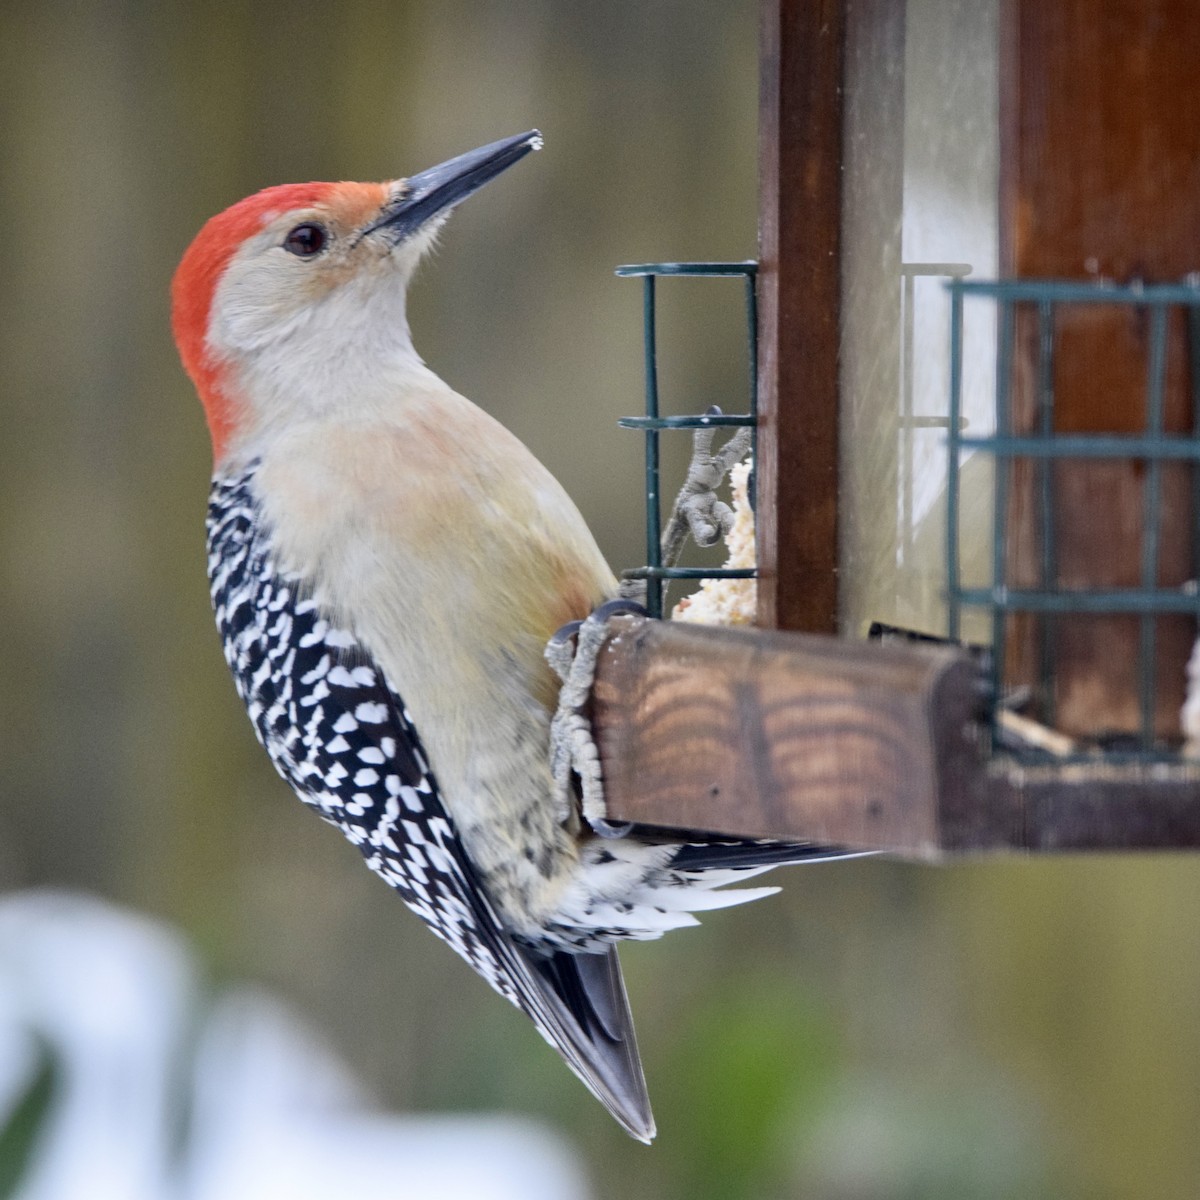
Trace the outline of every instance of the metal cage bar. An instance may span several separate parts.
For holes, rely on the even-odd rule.
[[[960,289],[951,287],[950,380],[947,439],[948,443],[946,532],[947,602],[947,633],[950,640],[957,642],[961,635],[962,587],[960,577],[959,501],[959,478],[961,451],[965,443],[961,428],[962,384],[963,295]]]
[[[702,580],[708,578],[756,578],[756,569],[667,567],[661,562],[661,523],[659,437],[662,431],[711,427],[750,427],[752,431],[752,455],[757,452],[757,348],[758,320],[756,284],[758,265],[756,261],[635,264],[616,267],[617,276],[643,278],[643,332],[645,365],[646,415],[619,419],[619,427],[640,430],[645,434],[646,533],[647,537],[646,565],[626,572],[627,577],[645,579],[647,588],[646,604],[650,617],[662,617],[664,587],[667,580]],[[657,369],[656,280],[665,277],[741,277],[744,281],[749,359],[749,410],[743,414],[694,414],[663,417],[660,412]]]
[[[1150,308],[1150,342],[1147,371],[1147,429],[1151,439],[1162,437],[1164,423],[1166,358],[1167,354],[1167,307],[1160,303]],[[1142,589],[1153,592],[1157,584],[1159,557],[1162,479],[1162,459],[1153,455],[1145,461],[1147,471],[1143,497],[1142,562]],[[1154,614],[1144,614],[1140,622],[1139,668],[1139,706],[1142,729],[1142,748],[1151,749],[1154,743],[1157,625]]]
[[[1052,438],[1054,430],[1054,308],[1048,299],[1037,303],[1038,327],[1037,403],[1040,435],[1044,440]],[[1055,512],[1053,461],[1046,456],[1036,462],[1040,510],[1040,586],[1044,591],[1055,588],[1058,574],[1054,517]],[[1057,623],[1052,613],[1045,613],[1040,617],[1038,635],[1038,682],[1042,708],[1047,725],[1053,725],[1055,705],[1054,672],[1054,639]]]
[[[985,609],[992,614],[993,632],[990,678],[994,720],[1002,688],[1007,619],[1016,612],[1034,615],[1039,622],[1038,681],[1047,720],[1053,720],[1055,623],[1065,616],[1121,613],[1138,616],[1137,702],[1140,727],[1136,751],[1120,750],[1123,760],[1159,759],[1173,756],[1155,737],[1157,621],[1170,614],[1200,615],[1200,456],[1200,276],[1190,276],[1182,284],[1123,286],[1035,280],[992,281],[955,279],[948,282],[951,304],[946,546],[948,635],[959,640],[963,605]],[[1149,344],[1146,371],[1146,420],[1143,434],[1058,434],[1054,433],[1056,314],[1062,305],[1127,305],[1148,311]],[[1054,472],[1057,461],[1137,458],[1145,463],[1139,588],[1064,589],[1058,586]],[[991,299],[998,305],[994,436],[962,436],[957,425],[962,406],[963,304],[969,298]],[[960,568],[961,457],[969,451],[988,453],[995,458],[992,579],[988,587],[964,587]],[[1178,588],[1159,586],[1163,507],[1163,464],[1173,461],[1191,464],[1193,578]],[[1040,539],[1038,585],[1034,588],[1008,586],[1006,545],[1008,500],[1013,462],[1032,459]],[[1012,424],[1012,378],[1016,317],[1021,305],[1031,307],[1036,324],[1035,433],[1015,435]],[[1191,380],[1192,434],[1164,433],[1169,317],[1172,309],[1183,309]]]
[[[1200,307],[1193,306],[1186,309],[1186,325],[1188,348],[1188,361],[1191,391],[1193,430],[1200,431]],[[1192,526],[1191,553],[1191,578],[1200,578],[1200,515],[1196,516]],[[1191,488],[1192,514],[1200,514],[1200,455],[1192,459]],[[1200,287],[1200,275],[1190,277],[1196,285]]]
[[[1011,434],[1011,367],[1015,334],[1015,314],[1011,306],[1003,305],[1000,312],[996,369],[995,430],[998,435]],[[1006,593],[1006,546],[1009,480],[1009,472],[998,468],[994,475],[992,592],[1000,596]],[[992,604],[992,637],[990,677],[990,690],[993,741],[998,731],[995,723],[1002,697],[1002,683],[1007,644],[1007,621],[1009,606],[1002,603]]]

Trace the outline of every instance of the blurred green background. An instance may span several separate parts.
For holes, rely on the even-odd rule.
[[[623,954],[661,1135],[651,1150],[628,1141],[516,1012],[496,999],[362,868],[357,853],[293,801],[258,747],[227,677],[207,604],[202,525],[210,458],[202,416],[169,342],[167,287],[176,260],[206,217],[265,184],[320,178],[391,178],[532,125],[546,133],[547,149],[461,208],[415,288],[410,308],[416,343],[435,370],[512,427],[567,484],[616,568],[640,559],[640,442],[614,420],[642,408],[639,285],[612,277],[618,262],[755,254],[756,6],[753,0],[345,0],[341,4],[7,1],[0,16],[4,229],[0,411],[0,882],[6,890],[49,881],[89,889],[177,922],[200,945],[215,977],[263,980],[308,1014],[386,1104],[403,1111],[504,1107],[545,1119],[581,1147],[598,1196],[631,1198],[1189,1197],[1200,1193],[1200,890],[1192,857],[983,862],[936,869],[874,861],[790,871],[784,895]],[[663,298],[664,391],[678,409],[741,401],[745,364],[737,283],[682,281]]]

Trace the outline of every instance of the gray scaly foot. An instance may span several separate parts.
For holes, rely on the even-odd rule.
[[[552,771],[561,821],[568,820],[574,808],[572,775],[579,776],[582,815],[589,827],[600,836],[619,837],[628,832],[630,825],[610,822],[607,818],[599,754],[586,711],[594,680],[598,655],[610,633],[609,620],[618,614],[646,616],[644,608],[628,600],[616,599],[599,606],[585,621],[572,622],[558,631],[546,646],[545,657],[562,681],[556,713],[552,720],[550,734]]]

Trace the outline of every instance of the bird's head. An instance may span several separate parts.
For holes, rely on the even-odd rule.
[[[408,331],[404,299],[412,273],[453,207],[541,143],[540,133],[533,131],[476,149],[414,176],[388,183],[316,183],[274,186],[248,197],[208,221],[187,250],[172,280],[173,330],[183,363],[205,406],[216,458],[220,460],[237,435],[298,414],[319,415],[328,407],[370,397],[389,376],[419,364]]]

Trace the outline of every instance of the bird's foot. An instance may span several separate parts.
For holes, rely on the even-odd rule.
[[[643,607],[627,599],[616,599],[601,605],[585,620],[572,622],[558,630],[545,648],[546,659],[562,681],[556,713],[552,720],[550,734],[550,756],[560,821],[568,821],[574,809],[573,775],[578,776],[583,819],[594,832],[603,837],[622,837],[632,828],[627,824],[610,822],[607,818],[601,765],[588,710],[598,656],[610,633],[609,622],[612,617],[625,614],[646,615]]]
[[[688,532],[700,547],[710,546],[732,529],[734,519],[731,507],[717,498],[716,490],[732,467],[746,456],[751,446],[751,428],[742,426],[716,453],[712,451],[715,427],[701,427],[693,434],[693,450],[685,482],[675,500],[672,513],[662,537],[662,563],[672,565],[676,560]],[[714,406],[707,411],[709,416],[721,416],[721,408]]]

